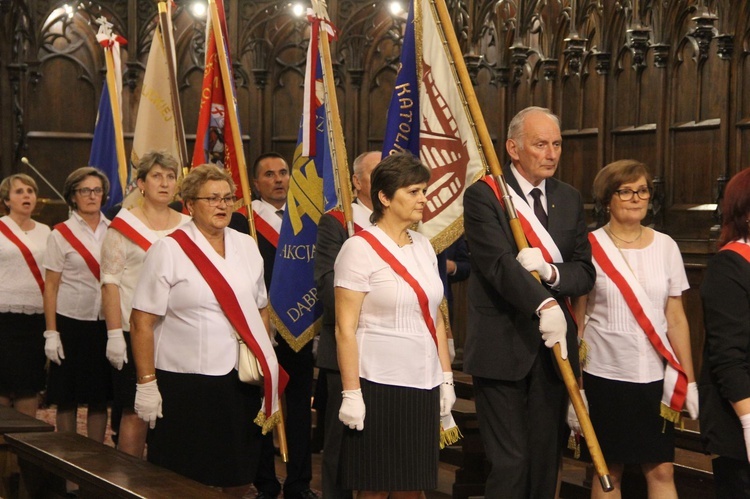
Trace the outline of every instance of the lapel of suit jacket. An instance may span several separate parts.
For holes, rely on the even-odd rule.
[[[507,185],[511,188],[524,200],[528,203],[527,199],[522,190],[510,167],[511,163],[507,163],[503,168],[503,174]]]
[[[559,199],[558,193],[559,181],[552,177],[546,179],[545,194],[547,198],[548,228],[556,227],[558,213],[557,204],[563,200]]]

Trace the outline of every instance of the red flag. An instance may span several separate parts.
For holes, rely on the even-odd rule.
[[[228,113],[237,111],[231,107],[236,102],[235,95],[227,99],[224,90],[224,84],[220,68],[219,53],[216,43],[223,43],[229,60],[229,54],[226,39],[227,30],[223,0],[215,0],[221,24],[221,33],[215,33],[212,26],[210,9],[207,15],[205,51],[206,56],[196,139],[192,162],[193,167],[207,163],[213,163],[230,171],[236,186],[235,194],[239,200],[243,198],[237,155]],[[232,65],[227,60],[227,65],[231,71]],[[232,81],[232,88],[234,93],[234,82]]]

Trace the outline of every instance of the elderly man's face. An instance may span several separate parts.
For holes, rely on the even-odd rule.
[[[541,112],[528,114],[522,126],[522,135],[517,139],[507,139],[506,148],[515,166],[521,175],[533,185],[538,185],[541,181],[554,175],[560,158],[562,139],[560,129],[553,119]]]

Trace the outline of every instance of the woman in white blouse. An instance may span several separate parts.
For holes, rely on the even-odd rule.
[[[46,402],[57,405],[56,421],[58,431],[76,432],[77,407],[80,403],[88,405],[87,433],[89,438],[103,443],[107,421],[107,404],[111,397],[111,379],[110,368],[105,356],[106,344],[106,328],[102,313],[99,267],[101,246],[109,223],[100,210],[108,195],[109,182],[105,174],[93,167],[81,167],[72,172],[65,181],[63,195],[72,210],[71,218],[55,227],[48,240],[45,262],[46,273],[44,297],[45,331],[45,353],[50,362]]]
[[[599,172],[594,181],[594,196],[610,216],[609,222],[589,236],[597,275],[594,289],[576,305],[579,333],[588,349],[588,355],[583,360],[583,384],[590,408],[590,416],[613,480],[614,492],[605,494],[596,480],[593,486],[592,497],[619,497],[624,464],[640,464],[648,485],[649,497],[677,498],[673,475],[674,445],[674,422],[679,421],[684,407],[694,419],[698,414],[698,395],[694,377],[688,324],[682,304],[682,292],[689,288],[679,248],[671,238],[642,225],[652,191],[651,177],[644,164],[633,160],[621,160],[608,165]],[[572,429],[579,427],[573,411],[569,409],[569,423]]]
[[[243,496],[255,476],[260,448],[261,425],[267,432],[278,419],[278,389],[279,369],[269,336],[268,300],[263,278],[263,262],[256,244],[249,236],[228,228],[235,200],[235,187],[228,172],[212,165],[194,167],[182,182],[181,196],[194,219],[154,244],[147,253],[133,299],[130,319],[132,343],[137,376],[135,411],[153,429],[148,436],[148,460],[208,485],[220,487],[230,494]],[[237,371],[238,342],[235,330],[239,332],[255,353],[263,368],[265,388],[262,410],[260,387],[240,382]],[[248,328],[242,328],[242,321],[244,317]]]
[[[148,425],[136,415],[134,408],[136,378],[129,333],[130,329],[129,321],[133,295],[147,250],[154,243],[191,219],[171,209],[168,205],[174,199],[179,171],[179,164],[173,156],[164,151],[151,151],[140,159],[136,175],[137,186],[142,196],[139,203],[132,210],[122,209],[111,223],[103,243],[101,272],[102,298],[107,329],[107,358],[115,369],[113,377],[114,403],[123,409],[119,426],[117,446],[119,450],[138,457],[142,457],[145,445]]]
[[[47,225],[34,221],[31,217],[36,205],[38,188],[36,182],[26,174],[14,174],[4,179],[0,185],[0,198],[7,215],[0,219],[0,405],[11,406],[23,414],[35,416],[38,406],[38,394],[45,386],[45,364],[43,332],[44,322],[42,296],[44,285],[44,271],[42,264],[50,229]]]
[[[426,200],[425,192],[430,173],[418,159],[408,154],[397,154],[385,158],[371,173],[373,224],[345,242],[337,258],[334,269],[338,357],[343,387],[339,419],[347,426],[342,447],[339,478],[344,489],[358,490],[361,497],[421,497],[421,490],[436,488],[441,415],[449,415],[455,399],[447,342],[442,316],[437,310],[443,295],[435,253],[428,239],[408,228],[421,220]]]

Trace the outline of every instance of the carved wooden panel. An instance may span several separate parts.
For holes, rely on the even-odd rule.
[[[727,176],[750,165],[750,3],[725,0],[675,0],[634,2],[630,0],[450,0],[446,2],[490,133],[501,161],[506,161],[505,131],[512,116],[527,105],[549,106],[560,115],[564,141],[559,177],[577,187],[590,203],[592,178],[605,163],[627,157],[643,160],[657,176],[658,195],[656,224],[677,238],[712,237],[702,218],[691,224],[691,206],[716,202]],[[129,42],[122,55],[125,80],[122,103],[127,144],[136,123],[139,92],[155,23],[156,3],[139,0],[98,0],[77,4],[56,0],[20,0],[0,14],[0,160],[4,174],[21,170],[20,156],[27,155],[59,186],[69,170],[87,161],[96,110],[103,83],[103,56],[95,38],[95,18],[104,15]],[[295,15],[289,0],[225,0],[229,23],[229,39],[247,158],[250,162],[260,153],[274,148],[291,159],[296,142],[302,103],[302,77],[309,34],[307,19]],[[381,148],[387,108],[399,62],[404,15],[392,16],[387,3],[364,0],[329,1],[330,17],[338,29],[338,40],[331,45],[341,117],[350,161],[361,151]],[[180,96],[190,152],[197,120],[203,69],[205,20],[191,14],[188,0],[180,0],[173,16]]]

